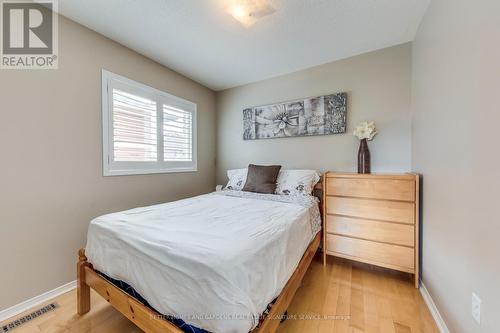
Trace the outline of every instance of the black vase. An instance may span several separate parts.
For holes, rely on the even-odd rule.
[[[368,148],[367,139],[362,139],[361,141],[360,139],[360,144],[358,152],[358,173],[361,174],[367,174],[371,173],[370,157],[370,153]]]

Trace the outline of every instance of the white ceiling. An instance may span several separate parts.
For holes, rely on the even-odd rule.
[[[410,41],[414,38],[417,28],[430,0],[268,0],[276,10],[274,14],[265,17],[249,28],[245,28],[225,11],[229,0],[60,0],[59,5],[60,13],[214,90],[220,90],[296,71],[332,61]]]

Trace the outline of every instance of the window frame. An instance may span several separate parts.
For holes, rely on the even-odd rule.
[[[154,88],[103,69],[102,72],[102,121],[103,171],[103,176],[137,175],[171,173],[197,172],[197,104]],[[114,161],[113,128],[113,88],[120,88],[124,91],[130,93],[135,93],[143,97],[152,99],[156,102],[157,112],[157,161],[153,162],[126,162]],[[163,161],[163,105],[167,105],[172,107],[181,109],[192,114],[192,161]]]

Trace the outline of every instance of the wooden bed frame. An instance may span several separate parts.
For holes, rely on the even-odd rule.
[[[77,311],[80,316],[90,311],[90,288],[93,289],[117,310],[140,328],[147,333],[182,333],[183,331],[172,323],[164,319],[163,316],[140,302],[117,287],[100,275],[95,271],[85,255],[85,249],[79,249],[79,259],[77,265]],[[270,311],[258,328],[254,329],[251,333],[274,333],[277,329],[283,316],[291,302],[298,288],[316,253],[321,241],[321,233],[318,233],[305,252],[298,266],[271,308]],[[322,200],[323,182],[323,178],[316,186],[313,194]],[[320,209],[321,215],[323,218],[322,207],[320,203]]]

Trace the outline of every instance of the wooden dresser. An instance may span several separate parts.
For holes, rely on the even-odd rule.
[[[323,211],[326,212],[324,222],[324,261],[326,265],[326,255],[340,257],[410,273],[415,275],[415,287],[418,288],[419,264],[418,238],[419,232],[418,214],[419,210],[419,177],[415,174],[356,174],[327,172],[323,179],[324,192]]]

